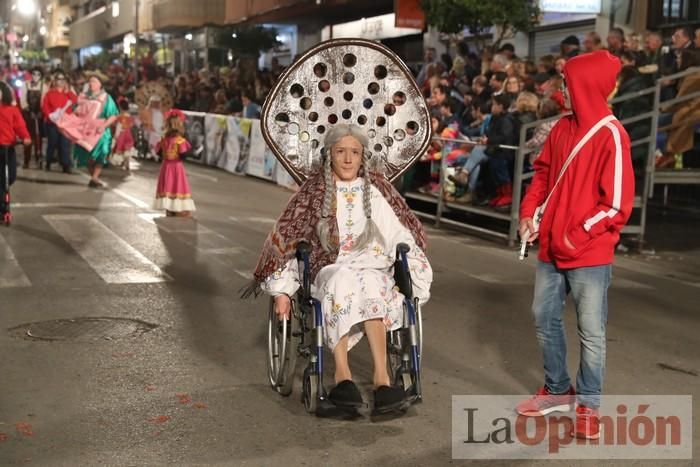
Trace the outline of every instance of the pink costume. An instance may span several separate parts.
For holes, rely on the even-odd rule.
[[[163,160],[160,171],[154,204],[154,209],[163,209],[174,212],[194,211],[195,207],[188,181],[181,156],[191,148],[190,143],[179,135],[164,137],[158,144],[156,150],[162,152]]]

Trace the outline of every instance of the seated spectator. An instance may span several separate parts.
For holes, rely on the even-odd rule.
[[[615,27],[611,29],[608,34],[607,39],[608,51],[613,55],[614,55],[620,58],[625,49],[624,45],[625,41],[624,31],[620,28]]]
[[[490,63],[489,68],[491,74],[493,74],[501,72],[505,73],[505,71],[509,64],[509,60],[505,55],[498,53],[500,54],[495,54],[493,58]]]
[[[590,32],[585,34],[583,44],[583,51],[587,53],[602,49],[602,41],[600,36],[595,32]]]
[[[700,49],[700,28],[699,28],[695,30],[695,35],[694,44],[696,49]]]
[[[657,32],[650,32],[646,34],[645,43],[645,48],[644,52],[645,56],[645,65],[657,65],[659,72],[663,65],[663,51],[662,53],[663,40],[662,36]]]
[[[522,92],[517,97],[515,104],[515,110],[512,114],[516,124],[516,130],[517,138],[519,141],[520,128],[524,125],[537,121],[537,114],[539,103],[539,99],[537,95],[529,92]],[[526,140],[530,138],[534,132],[534,127],[526,133]]]
[[[499,48],[498,53],[503,55],[510,61],[517,59],[517,57],[515,54],[515,49],[513,44],[509,43],[505,43]]]
[[[568,110],[566,106],[566,100],[563,93],[564,83],[562,75],[555,75],[550,78],[547,86],[547,90],[543,96],[553,100],[559,104],[561,113]]]
[[[650,124],[650,120],[643,120],[638,122],[623,124],[628,134],[632,143],[631,152],[634,166],[636,171],[643,168],[645,163],[648,152],[648,144],[634,144],[635,141],[648,136],[651,129]],[[634,66],[627,65],[623,66],[618,76],[618,89],[616,97],[621,97],[644,90],[648,87],[644,77]],[[613,109],[614,115],[621,121],[650,111],[652,107],[651,95],[638,96],[640,97],[613,104]]]
[[[537,66],[534,61],[530,60],[527,60],[524,62],[525,66],[525,75],[521,75],[521,78],[530,77],[534,77],[537,73]]]
[[[529,155],[529,163],[532,164],[537,157],[538,157],[551,130],[558,121],[558,119],[541,123],[537,126],[531,138],[526,141],[525,146],[526,148],[534,149]],[[546,98],[540,101],[537,116],[539,120],[547,119],[556,116],[560,114],[560,108],[558,103],[550,99]]]
[[[440,117],[440,105],[448,99],[449,89],[447,86],[439,85],[432,89],[431,98],[427,102],[430,113],[431,116],[435,116]]]
[[[488,83],[488,81],[485,76],[481,75],[475,77],[472,83],[472,90],[474,94],[473,101],[481,103],[485,103],[489,101],[493,92]]]
[[[242,117],[250,119],[259,119],[261,114],[261,109],[260,105],[253,101],[251,95],[252,93],[248,91],[244,91],[241,95],[241,102],[243,107],[242,112]]]
[[[479,141],[481,145],[475,147],[466,158],[457,159],[456,165],[461,165],[461,170],[450,179],[458,186],[467,190],[465,194],[459,197],[458,201],[468,203],[474,201],[481,165],[487,160],[497,188],[497,196],[493,198],[489,204],[495,207],[506,206],[512,202],[511,168],[514,156],[513,150],[501,148],[500,145],[517,145],[516,126],[511,115],[506,112],[509,102],[506,96],[500,95],[493,97],[491,111],[491,118],[484,136]]]
[[[494,73],[489,81],[489,85],[492,90],[492,96],[500,95],[504,93],[504,84],[507,76],[505,72],[501,71]]]
[[[560,57],[555,60],[555,70],[557,74],[562,74],[563,72],[564,65],[566,64],[567,59],[563,57]]]
[[[541,73],[545,73],[551,75],[556,74],[555,65],[555,57],[552,55],[546,55],[539,58],[537,65],[537,70],[538,74]]]
[[[700,98],[695,98],[664,107],[661,111],[673,113],[672,122],[668,130],[668,137],[664,153],[657,161],[657,167],[661,168],[672,167],[675,160],[674,155],[683,153],[693,148],[694,144],[694,128],[700,121]],[[700,92],[700,73],[693,73],[682,78],[679,87],[677,98]],[[680,52],[677,59],[679,71],[684,71],[691,67],[700,67],[700,53],[694,49],[686,48]]]
[[[623,66],[631,66],[636,68],[642,65],[640,56],[636,53],[630,50],[625,50],[621,52],[620,57],[619,57],[621,61]]]
[[[213,101],[213,96],[210,88],[205,85],[200,86],[194,103],[193,110],[199,112],[208,112],[212,109]]]
[[[565,39],[561,41],[560,46],[561,50],[561,54],[565,59],[569,59],[577,56],[580,52],[580,42],[578,38],[574,35],[568,35]]]
[[[472,120],[467,128],[462,128],[461,131],[465,136],[471,139],[479,138],[484,135],[490,119],[490,111],[491,105],[490,101],[483,102],[478,102],[474,101],[471,110],[472,116]]]
[[[211,112],[217,114],[224,114],[224,115],[229,113],[229,109],[228,100],[226,94],[226,92],[222,87],[215,92],[214,99],[214,103]]]
[[[513,108],[516,99],[521,91],[522,84],[519,78],[515,76],[511,76],[506,79],[504,86],[504,94],[509,98],[512,103]]]
[[[457,105],[455,101],[447,97],[439,106],[440,116],[444,125],[452,128],[457,129],[461,126],[461,122],[458,117],[455,113]]]

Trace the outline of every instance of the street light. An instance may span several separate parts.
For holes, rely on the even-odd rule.
[[[26,33],[21,40],[26,43],[27,42],[29,41],[29,37]]]
[[[36,10],[36,4],[34,0],[20,0],[18,3],[18,7],[19,13],[26,16],[30,16],[35,14]]]
[[[40,35],[45,36],[47,33],[47,27],[42,25],[39,30]]]

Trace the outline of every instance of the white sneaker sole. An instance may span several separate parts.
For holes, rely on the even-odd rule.
[[[554,406],[535,412],[522,412],[518,411],[519,415],[530,417],[536,417],[545,416],[553,412],[569,412],[573,410],[573,404],[563,404],[561,405]]]

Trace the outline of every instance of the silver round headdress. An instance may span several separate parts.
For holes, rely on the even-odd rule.
[[[321,166],[324,135],[334,124],[356,124],[365,129],[369,138],[369,149],[373,157],[382,159],[385,176],[391,181],[401,175],[428,147],[431,135],[430,116],[424,99],[410,72],[400,58],[380,43],[362,39],[336,39],[323,42],[306,52],[283,73],[264,103],[262,114],[262,132],[266,142],[280,162],[299,185]]]

